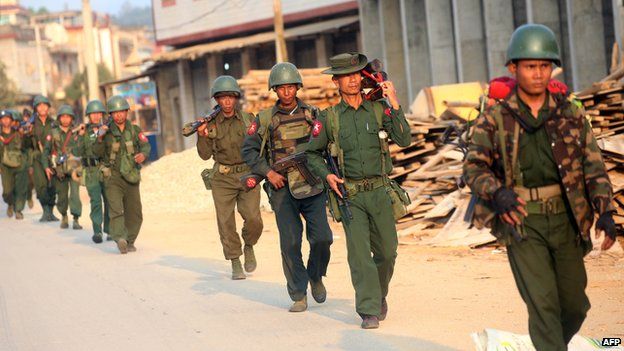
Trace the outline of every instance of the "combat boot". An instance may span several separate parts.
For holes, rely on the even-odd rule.
[[[327,294],[326,288],[325,287],[322,281],[322,278],[318,278],[320,279],[316,282],[310,280],[311,292],[314,299],[317,303],[321,303],[325,302]]]
[[[23,213],[18,211],[17,213],[16,211],[15,218],[18,220],[22,220],[24,218]]]
[[[79,224],[79,217],[74,216],[73,224],[72,228],[75,230],[80,230],[84,228]]]
[[[246,278],[241,262],[239,258],[236,258],[231,260],[232,266],[232,280],[241,280]]]
[[[39,222],[49,222],[48,206],[46,206],[42,205],[43,212],[41,218],[40,217]]]
[[[14,213],[14,207],[13,205],[9,205],[7,208],[7,212],[6,210],[7,215],[9,218],[13,217]]]
[[[127,254],[128,250],[128,244],[126,240],[125,239],[121,239],[117,241],[117,246],[121,254]]]
[[[109,234],[107,234],[106,239],[106,241],[113,241],[113,237]]]
[[[381,321],[385,320],[386,317],[388,312],[388,305],[386,299],[387,298],[382,298],[381,305],[381,314],[380,312],[379,320]]]
[[[48,221],[52,222],[59,221],[59,218],[56,217],[53,212],[53,206],[48,206]]]
[[[299,300],[294,302],[289,309],[289,312],[302,312],[306,311],[308,306],[307,303],[307,296],[304,296],[303,299]]]
[[[129,243],[128,246],[128,252],[136,252],[137,250],[134,244],[135,243]]]
[[[92,241],[97,244],[102,243],[103,239],[102,234],[100,233],[94,233],[92,237]]]
[[[69,227],[68,222],[68,216],[63,214],[60,226],[61,229],[67,229]]]
[[[379,327],[379,320],[377,316],[365,315],[362,316],[363,320],[360,327],[363,329],[375,329]]]
[[[246,272],[250,273],[256,270],[257,264],[254,251],[253,246],[249,245],[244,245],[244,268]]]

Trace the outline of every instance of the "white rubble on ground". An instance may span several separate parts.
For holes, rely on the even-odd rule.
[[[214,160],[204,161],[198,155],[195,147],[178,153],[173,153],[162,157],[158,160],[148,165],[142,171],[141,192],[143,211],[150,213],[187,213],[214,212],[214,206],[211,191],[205,189],[204,183],[201,177],[201,173],[204,169],[213,167]],[[265,192],[262,190],[261,209],[271,211]]]

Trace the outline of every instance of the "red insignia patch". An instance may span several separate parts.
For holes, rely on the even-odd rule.
[[[51,141],[52,139],[51,135],[47,135],[46,137],[46,141]]]
[[[254,121],[249,127],[247,131],[247,134],[251,136],[252,135],[256,133],[257,129],[257,123]]]
[[[249,178],[246,180],[246,184],[247,188],[252,189],[256,187],[257,183],[256,179],[254,178]]]
[[[390,117],[391,115],[391,110],[390,108],[386,108],[384,111],[384,113],[385,115]]]
[[[322,129],[322,124],[320,121],[316,120],[313,124],[312,135],[313,137],[317,137],[320,133]]]
[[[148,142],[148,139],[141,131],[138,135],[140,141],[143,142]]]

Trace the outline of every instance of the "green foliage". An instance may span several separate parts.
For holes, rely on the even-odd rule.
[[[11,106],[15,105],[17,98],[18,90],[14,82],[7,76],[6,72],[6,68],[4,64],[0,61],[0,107],[4,107]]]
[[[121,7],[118,13],[112,16],[112,22],[121,27],[142,27],[146,26],[152,29],[153,25],[153,21],[151,9],[151,6],[134,6],[130,1],[126,0]]]

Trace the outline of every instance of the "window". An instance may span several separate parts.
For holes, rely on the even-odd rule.
[[[175,0],[161,0],[161,6],[164,7],[175,6],[176,2]]]

